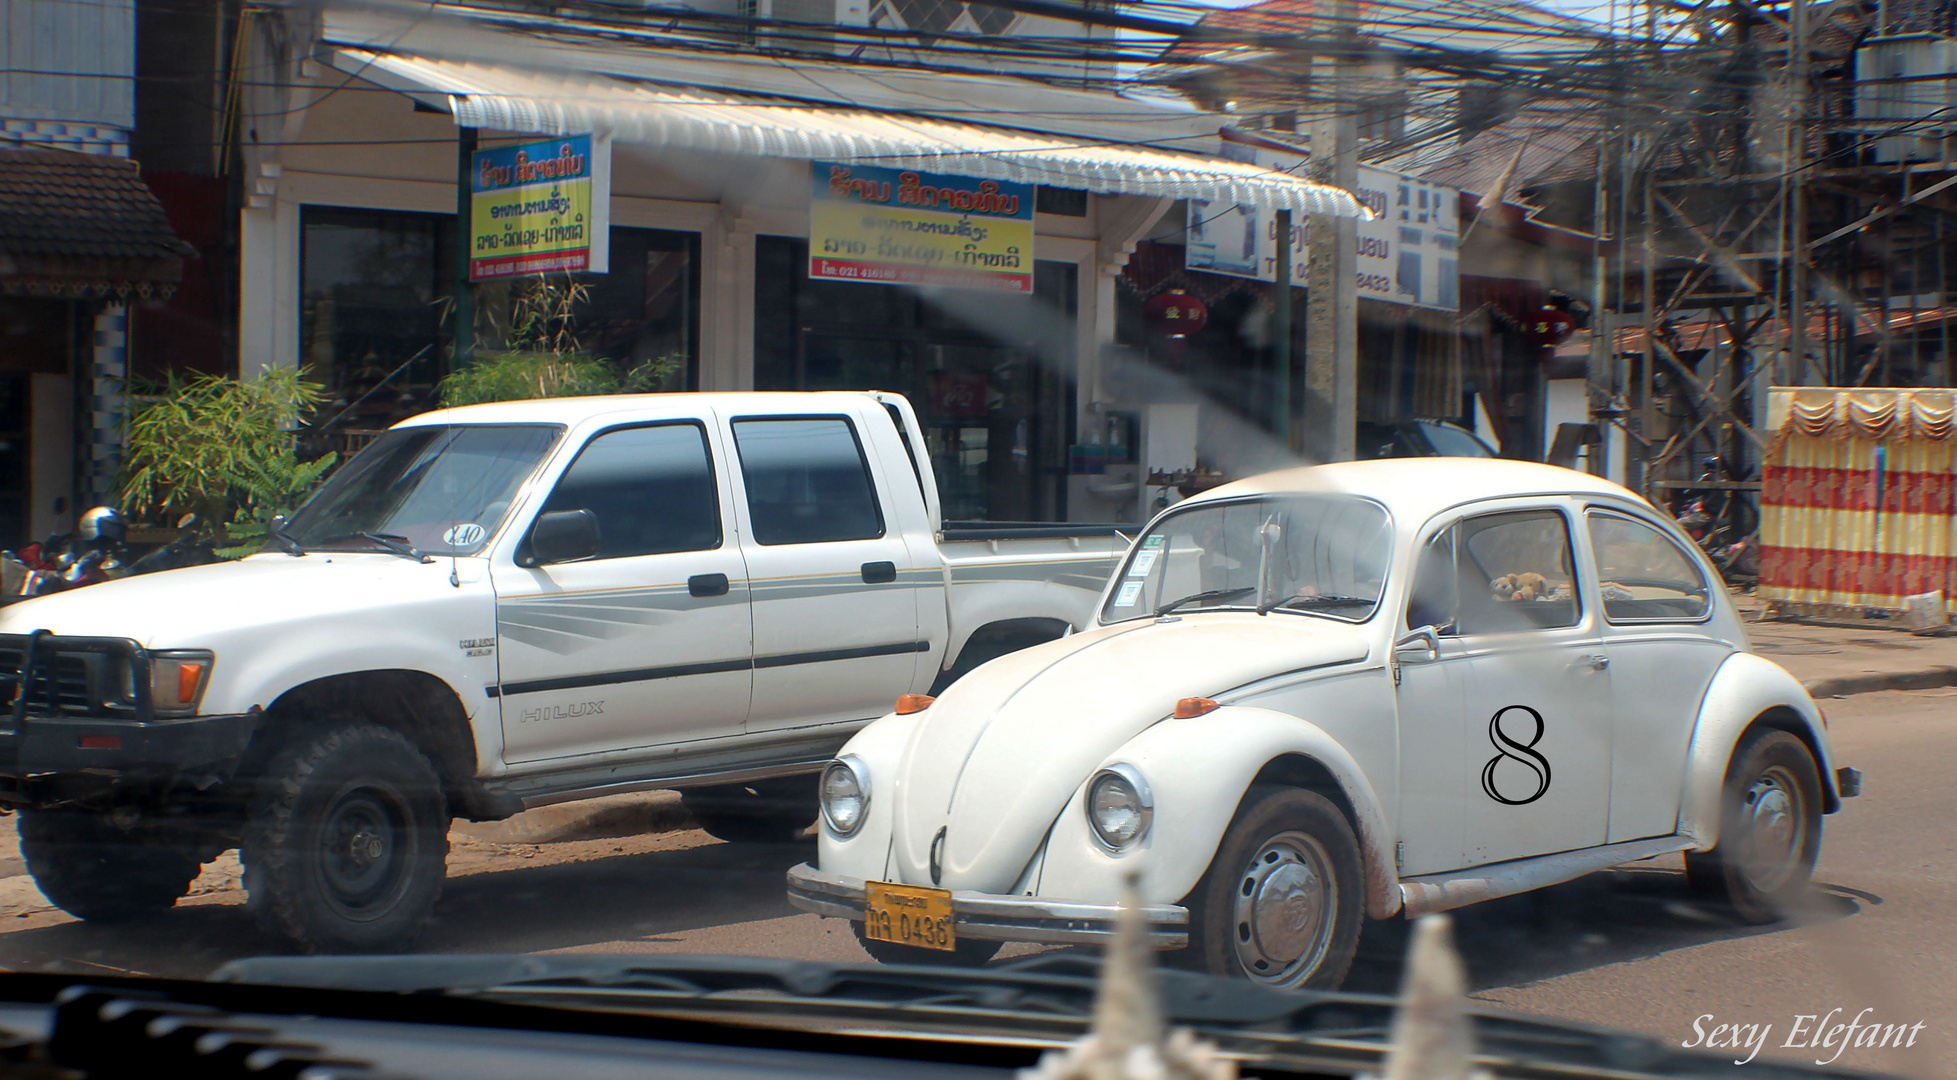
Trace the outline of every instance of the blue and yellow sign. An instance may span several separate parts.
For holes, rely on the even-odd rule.
[[[558,271],[606,271],[609,190],[606,163],[594,156],[593,136],[586,134],[478,151],[473,155],[471,217],[470,279],[481,280]]]
[[[821,279],[991,289],[1030,293],[1033,287],[1034,187],[1025,184],[940,175],[908,170],[813,162],[809,276]]]

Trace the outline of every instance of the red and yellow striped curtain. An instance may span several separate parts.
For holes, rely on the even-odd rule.
[[[1759,595],[1773,602],[1900,609],[1909,595],[1941,590],[1948,600],[1957,594],[1957,445],[1952,390],[1844,391],[1822,388],[1772,389],[1769,424],[1774,435],[1763,472]]]

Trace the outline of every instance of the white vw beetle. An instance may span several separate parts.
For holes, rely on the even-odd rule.
[[[1199,968],[1283,987],[1336,987],[1348,969],[1363,919],[1428,913],[1544,886],[1616,865],[1683,850],[1691,885],[1727,898],[1747,919],[1770,920],[1805,890],[1819,847],[1822,817],[1860,787],[1855,770],[1834,768],[1821,712],[1788,672],[1751,652],[1739,617],[1707,561],[1664,515],[1627,490],[1583,473],[1518,462],[1437,458],[1355,462],[1274,473],[1234,483],[1173,506],[1149,525],[1106,590],[1094,628],[989,662],[932,699],[916,696],[858,733],[824,772],[818,862],[789,872],[789,899],[801,909],[851,919],[870,954],[886,962],[983,961],[1005,941],[1096,942],[1108,937],[1125,878],[1138,869],[1154,939]]]

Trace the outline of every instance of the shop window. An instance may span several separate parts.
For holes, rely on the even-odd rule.
[[[541,512],[586,509],[597,515],[601,559],[713,549],[721,543],[717,488],[702,426],[691,422],[618,429],[601,434],[583,447]]]
[[[306,206],[302,221],[300,358],[308,376],[324,385],[327,397],[318,421],[340,430],[377,430],[433,405],[434,388],[445,369],[446,337],[443,326],[453,262],[453,216]]]
[[[795,544],[873,539],[884,535],[883,521],[873,488],[869,467],[850,422],[838,416],[788,419],[738,420],[733,424],[755,540],[762,545]]]
[[[1088,192],[1078,189],[1060,188],[1042,185],[1036,188],[1035,205],[1038,213],[1075,217],[1085,217],[1088,210]]]

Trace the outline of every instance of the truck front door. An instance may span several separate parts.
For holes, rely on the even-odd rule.
[[[497,598],[499,674],[506,761],[521,762],[625,750],[742,733],[752,688],[752,639],[746,566],[734,535],[730,494],[718,478],[709,430],[697,420],[626,425],[601,432],[583,446],[538,513],[585,510],[597,518],[598,554],[578,561],[528,566],[527,543],[493,569]]]

